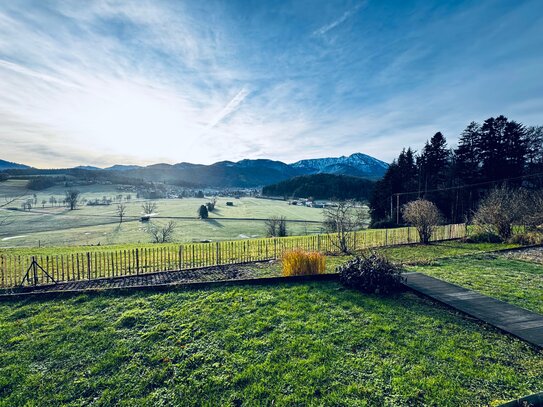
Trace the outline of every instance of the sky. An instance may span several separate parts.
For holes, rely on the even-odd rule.
[[[410,0],[207,1],[91,1],[20,0],[0,2],[0,159],[46,168],[85,165],[140,164],[189,162],[209,164],[217,161],[264,158],[293,162],[301,159],[365,153],[390,163],[404,146],[418,149],[437,131],[443,132],[452,146],[468,123],[501,114],[528,125],[543,125],[543,0],[497,0],[455,1]]]

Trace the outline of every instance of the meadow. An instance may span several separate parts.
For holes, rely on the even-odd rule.
[[[109,245],[131,243],[147,243],[151,241],[147,231],[148,224],[141,222],[142,204],[145,200],[137,199],[135,193],[119,192],[113,185],[93,185],[77,187],[81,192],[81,198],[89,200],[100,199],[104,196],[111,197],[131,195],[131,200],[125,201],[127,208],[124,220],[120,223],[116,211],[117,206],[115,202],[107,206],[93,206],[81,205],[75,210],[71,211],[63,206],[51,206],[48,199],[53,196],[60,200],[64,197],[64,187],[57,186],[36,193],[37,205],[30,211],[20,211],[21,204],[33,195],[24,188],[25,180],[9,180],[0,184],[0,197],[4,197],[4,202],[0,201],[0,216],[9,217],[10,222],[0,229],[0,248],[13,247],[21,247],[91,245]],[[159,199],[153,201],[157,203],[156,218],[151,221],[159,225],[174,219],[177,225],[174,238],[175,242],[187,242],[209,240],[213,241],[252,238],[265,236],[265,224],[263,220],[275,216],[284,216],[288,221],[288,232],[292,235],[303,235],[321,232],[322,210],[313,208],[290,205],[286,202],[253,198],[243,198],[239,199],[219,197],[214,211],[210,213],[209,219],[204,221],[197,219],[197,210],[199,206],[208,202],[210,198]],[[16,201],[6,204],[5,197],[17,197]],[[227,206],[226,201],[232,201],[235,206]],[[48,201],[42,207],[42,200]]]

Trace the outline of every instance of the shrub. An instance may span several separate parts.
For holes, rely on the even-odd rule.
[[[512,236],[509,240],[510,243],[524,245],[539,245],[543,244],[543,233],[534,231],[528,231],[530,232],[519,233]]]
[[[383,229],[394,228],[398,226],[395,221],[389,218],[390,219],[384,219],[373,221],[371,222],[370,227],[372,229]]]
[[[420,238],[420,242],[423,244],[428,244],[434,231],[439,224],[442,223],[442,217],[436,205],[430,201],[422,199],[418,199],[405,204],[402,209],[402,212],[404,220],[416,228]]]
[[[401,269],[389,261],[383,255],[371,250],[368,254],[356,257],[336,269],[340,276],[340,280],[345,286],[357,289],[369,293],[386,294],[398,291],[402,288],[402,281],[404,280]]]
[[[466,239],[466,242],[471,243],[502,243],[503,239],[498,235],[494,233],[490,232],[482,232],[474,234]]]
[[[478,208],[473,217],[473,222],[476,227],[483,232],[495,234],[499,235],[504,240],[509,239],[513,233],[513,225],[516,223],[521,223],[526,212],[526,208],[527,196],[525,191],[521,190],[513,190],[504,186],[492,190],[480,203]]]
[[[282,267],[284,276],[291,276],[310,275],[323,274],[325,271],[325,265],[326,259],[323,254],[316,252],[308,252],[301,250],[293,250],[284,253],[282,257]]]

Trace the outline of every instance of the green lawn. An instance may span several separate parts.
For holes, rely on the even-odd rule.
[[[135,293],[128,295],[89,295],[45,301],[0,302],[0,405],[177,405],[331,405],[336,406],[491,405],[540,390],[543,383],[543,355],[522,342],[488,327],[484,327],[409,293],[383,298],[344,289],[338,283],[314,283],[301,285],[249,286],[163,293]]]
[[[525,308],[543,314],[543,265],[520,260],[506,258],[502,255],[488,255],[472,256],[468,259],[460,258],[437,260],[429,265],[419,265],[408,269],[421,272],[511,303]]]
[[[437,259],[456,257],[463,257],[503,249],[518,247],[518,245],[510,244],[476,243],[467,243],[455,240],[456,241],[447,241],[436,243],[429,245],[406,245],[383,248],[379,248],[378,251],[385,255],[389,259],[394,262],[404,264],[422,264],[431,263]],[[333,272],[336,267],[344,263],[354,256],[349,255],[345,256],[337,255],[339,256],[327,256],[327,272]]]
[[[381,250],[390,260],[404,264],[417,263],[424,263],[431,262],[437,259],[452,257],[470,256],[475,254],[504,249],[520,247],[516,244],[475,243],[467,243],[459,241],[449,241],[434,243],[428,245],[400,246],[392,247]]]

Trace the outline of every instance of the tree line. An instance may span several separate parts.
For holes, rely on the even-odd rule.
[[[321,174],[305,175],[296,177],[274,184],[266,186],[262,189],[262,194],[266,196],[279,196],[288,198],[303,197],[311,197],[315,199],[336,199],[345,200],[349,199],[368,200],[371,196],[375,182],[366,179],[344,175],[330,174]]]
[[[539,189],[543,187],[543,126],[527,126],[501,115],[489,118],[482,123],[471,122],[461,134],[456,148],[450,148],[444,135],[439,131],[427,141],[419,154],[410,147],[403,149],[398,158],[394,160],[381,180],[376,183],[370,203],[373,226],[383,226],[401,223],[401,207],[408,202],[421,198],[434,202],[447,221],[455,223],[464,221],[469,218],[480,202],[493,188],[503,185],[513,188],[524,187],[530,189]]]

